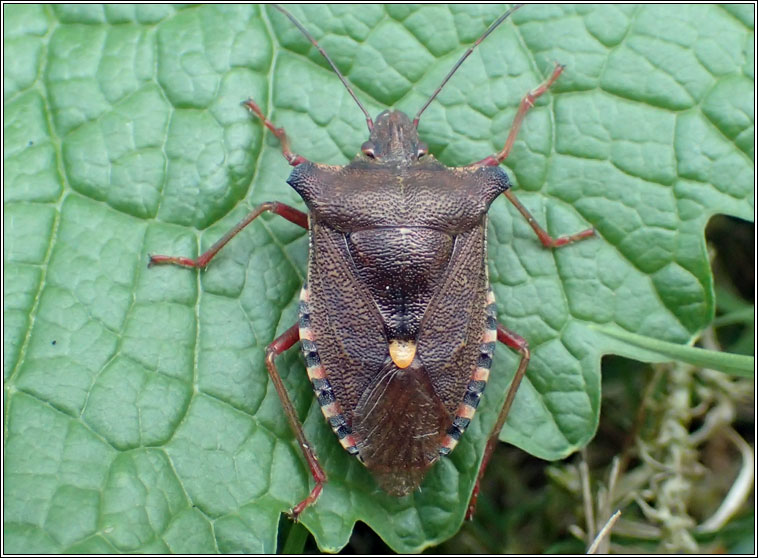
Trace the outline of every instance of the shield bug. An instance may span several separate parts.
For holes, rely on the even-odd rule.
[[[277,6],[323,55],[365,115],[370,136],[350,164],[340,167],[315,163],[292,151],[285,131],[275,126],[252,99],[243,104],[279,139],[283,155],[294,169],[286,182],[304,199],[307,213],[278,202],[264,202],[198,258],[152,255],[149,264],[170,264],[203,269],[229,240],[266,210],[309,230],[310,249],[307,280],[301,290],[298,322],[271,343],[266,350],[266,366],[316,484],[307,497],[290,511],[294,519],[318,498],[327,479],[287,393],[275,363],[275,357],[300,342],[308,375],[324,415],[345,450],[359,459],[370,470],[383,490],[399,497],[416,490],[431,465],[452,451],[471,421],[488,380],[495,345],[498,341],[519,352],[522,357],[488,442],[467,513],[473,515],[478,486],[530,359],[527,341],[497,322],[494,296],[489,284],[486,255],[487,211],[496,196],[505,195],[524,216],[544,246],[553,249],[594,235],[593,228],[559,238],[550,237],[512,193],[509,178],[498,165],[508,157],[523,119],[536,98],[545,93],[564,68],[558,64],[549,78],[523,98],[502,151],[465,166],[450,169],[437,161],[416,133],[420,117],[468,55],[519,6],[499,17],[463,55],[412,120],[400,111],[385,110],[373,120],[329,56],[291,14]]]

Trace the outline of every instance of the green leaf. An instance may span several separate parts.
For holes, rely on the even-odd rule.
[[[316,50],[282,15],[270,8],[230,5],[15,5],[4,5],[5,211],[5,541],[8,552],[274,552],[280,513],[305,497],[312,482],[263,365],[264,347],[294,322],[307,260],[307,237],[299,228],[274,216],[262,217],[238,236],[204,272],[169,267],[146,269],[148,253],[198,255],[258,203],[272,199],[303,207],[285,181],[289,171],[275,138],[239,105],[251,96],[289,136],[294,151],[322,163],[345,164],[367,136],[364,118]],[[523,218],[502,198],[492,205],[489,230],[490,276],[499,305],[499,321],[528,339],[534,356],[502,437],[547,460],[567,455],[592,439],[600,408],[600,357],[618,347],[594,327],[610,327],[672,343],[689,344],[713,317],[713,288],[702,231],[709,217],[717,212],[753,219],[753,12],[749,6],[531,6],[522,8],[477,49],[421,119],[420,133],[437,157],[449,166],[474,162],[501,148],[521,97],[548,76],[556,60],[566,65],[565,73],[529,114],[506,166],[521,200],[553,236],[595,226],[598,237],[553,251],[542,248]],[[367,523],[397,552],[414,552],[452,536],[461,525],[484,447],[518,358],[499,347],[486,396],[473,423],[450,458],[439,461],[416,494],[398,500],[381,493],[365,468],[343,451],[321,415],[296,350],[277,360],[290,395],[330,479],[319,501],[301,516],[323,551],[344,547],[357,520]],[[501,6],[307,6],[291,8],[337,62],[373,115],[389,106],[414,114],[462,53],[505,8]]]
[[[708,368],[748,378],[754,378],[754,357],[743,355],[732,354],[671,343],[652,338],[634,334],[626,331],[602,327],[597,327],[599,331],[622,343],[614,352],[618,354],[630,353],[636,358],[655,362],[678,361],[685,362],[701,368]],[[643,356],[641,350],[650,354]]]

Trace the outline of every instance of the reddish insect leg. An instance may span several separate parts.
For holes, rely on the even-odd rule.
[[[527,368],[530,358],[530,353],[527,341],[517,334],[509,330],[498,322],[497,327],[497,337],[498,341],[517,351],[522,355],[519,365],[509,388],[506,399],[491,433],[486,446],[483,459],[467,510],[466,519],[472,519],[474,514],[481,481],[492,453],[499,440],[499,434],[505,423],[517,391]]]
[[[571,235],[554,238],[548,234],[546,230],[542,228],[536,220],[526,208],[515,196],[511,190],[506,190],[504,194],[524,217],[537,235],[542,244],[546,247],[553,248],[559,247],[580,240],[593,236],[595,232],[594,228],[590,228]]]
[[[528,110],[533,107],[536,99],[546,92],[549,87],[555,82],[564,69],[563,65],[557,64],[550,77],[537,88],[526,95],[522,100],[503,149],[499,152],[469,166],[497,166],[507,158],[512,148],[525,116]],[[530,213],[519,201],[509,189],[505,195],[515,206],[518,210],[527,220],[529,224],[535,232],[544,246],[553,248],[565,245],[594,235],[595,231],[591,228],[571,235],[553,238],[541,227]]]
[[[537,88],[530,92],[523,98],[521,102],[505,144],[502,150],[496,154],[487,157],[469,166],[497,166],[507,158],[512,148],[525,116],[528,110],[533,107],[536,99],[546,92],[549,87],[555,82],[564,69],[563,65],[557,64],[550,77]]]
[[[308,229],[308,219],[307,214],[280,202],[265,202],[257,207],[215,243],[209,249],[196,259],[161,255],[151,255],[148,266],[164,264],[170,264],[193,268],[205,268],[213,257],[237,234],[245,227],[265,211],[270,211],[304,228]]]
[[[307,161],[305,158],[290,151],[288,138],[284,129],[276,127],[263,113],[260,108],[251,98],[242,103],[249,108],[280,141],[282,152],[288,163],[292,166],[296,166]]]
[[[266,365],[291,427],[295,435],[302,452],[307,462],[316,484],[307,497],[288,512],[295,522],[305,508],[317,500],[327,479],[326,475],[319,463],[317,457],[304,433],[303,428],[276,367],[274,361],[276,356],[292,347],[299,339],[299,327],[296,323],[268,346],[266,350]]]

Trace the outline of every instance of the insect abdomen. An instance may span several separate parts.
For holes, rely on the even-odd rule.
[[[355,438],[352,433],[352,428],[342,411],[341,405],[337,401],[320,359],[310,323],[309,293],[307,283],[301,290],[298,325],[302,351],[305,359],[307,372],[323,414],[337,436],[344,449],[352,455],[356,455],[358,450]]]
[[[464,432],[471,422],[487,383],[497,340],[496,303],[492,289],[488,288],[487,298],[486,317],[487,322],[480,347],[480,355],[463,399],[459,404],[454,421],[448,430],[439,449],[440,455],[447,455],[454,449]]]

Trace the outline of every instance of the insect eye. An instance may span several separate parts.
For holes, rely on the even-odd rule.
[[[417,149],[417,158],[419,159],[428,154],[428,148],[427,144],[423,143],[419,143]]]
[[[373,143],[369,141],[365,141],[361,147],[361,151],[367,156],[372,159],[375,159],[375,147]]]

